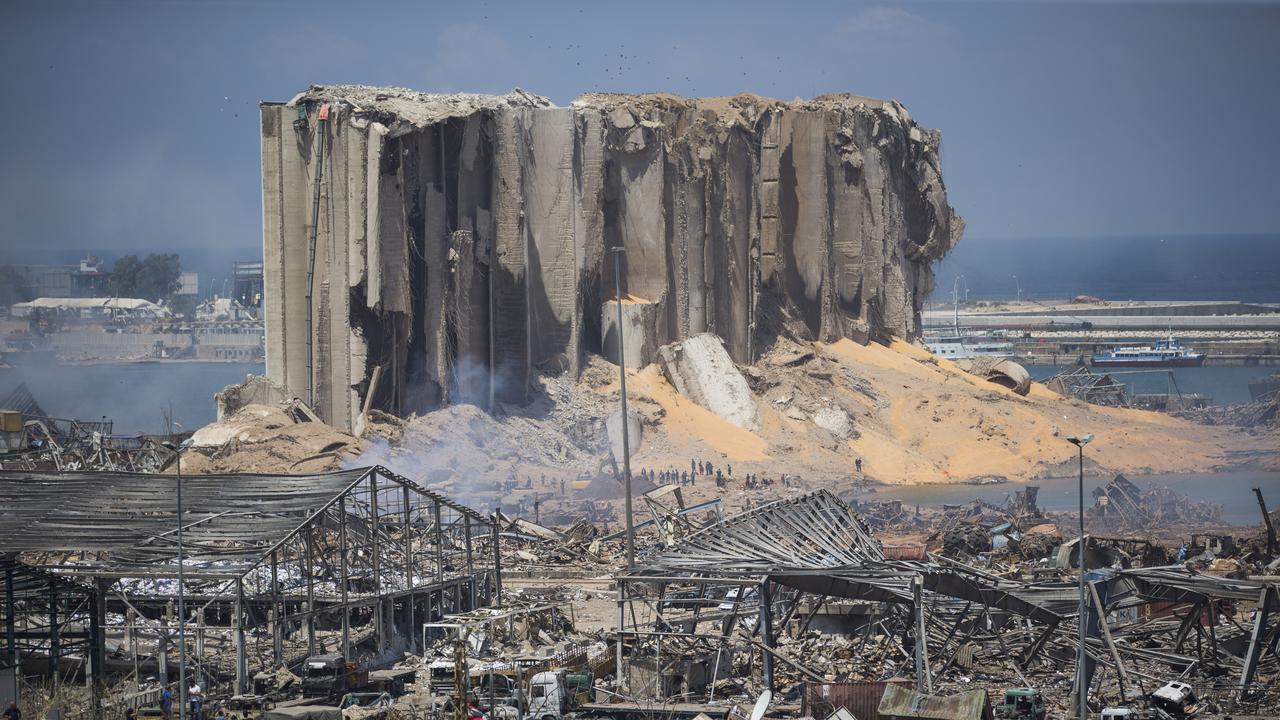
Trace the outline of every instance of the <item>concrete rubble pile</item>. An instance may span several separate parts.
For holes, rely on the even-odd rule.
[[[658,350],[658,360],[665,376],[680,394],[737,426],[752,431],[759,430],[759,412],[747,381],[734,365],[719,338],[708,333],[702,333],[679,342],[666,345]]]
[[[733,362],[749,365],[769,338],[781,333],[817,340],[917,332],[922,302],[934,285],[931,264],[953,247],[964,227],[947,203],[939,162],[939,134],[918,126],[899,103],[845,95],[784,102],[753,96],[689,99],[666,95],[585,95],[563,109],[521,90],[504,96],[435,95],[394,88],[316,85],[288,102],[262,104],[265,274],[268,372],[272,381],[307,401],[327,422],[343,429],[355,429],[370,406],[402,416],[452,403],[528,402],[530,377],[536,371],[580,373],[587,353],[609,352],[617,318],[613,297],[613,261],[620,265],[629,364],[648,362],[659,346],[714,332]]]
[[[518,599],[508,599],[501,612],[521,611],[511,622],[499,621],[476,626],[467,633],[467,642],[471,647],[471,656],[483,655],[494,658],[507,654],[520,654],[534,652],[537,648],[550,646],[570,640],[589,641],[587,636],[577,633],[567,611],[553,603],[570,599],[566,594],[555,595],[548,593],[539,598],[524,595]],[[450,657],[457,637],[445,636],[438,639],[425,650],[424,658],[428,663],[433,657]],[[482,611],[476,613],[477,617],[484,615]]]

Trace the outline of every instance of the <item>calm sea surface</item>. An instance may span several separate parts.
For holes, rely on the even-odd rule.
[[[1214,404],[1233,404],[1250,402],[1247,384],[1251,378],[1264,377],[1278,370],[1272,367],[1204,366],[1195,367],[1147,370],[1133,374],[1129,371],[1113,375],[1115,380],[1130,385],[1130,392],[1145,393],[1163,393],[1170,390],[1168,371],[1172,370],[1177,389],[1183,393],[1210,395]],[[1026,368],[1035,380],[1044,380],[1062,371],[1071,370],[1070,366],[1049,366],[1027,365]]]
[[[178,430],[194,430],[216,419],[213,395],[227,385],[242,382],[248,374],[263,374],[265,365],[258,363],[226,363],[159,362],[81,365],[34,365],[0,369],[0,394],[6,394],[20,382],[26,382],[34,397],[50,416],[90,420],[106,416],[114,421],[114,432],[124,434],[139,432],[156,433],[165,431],[165,413],[170,413]]]
[[[935,267],[937,282],[931,301],[950,303],[954,279],[962,275],[973,299],[1013,299],[1020,289],[1022,298],[1070,298],[1084,293],[1110,300],[1233,300],[1270,303],[1280,302],[1280,287],[1274,269],[1280,266],[1280,235],[1254,236],[1123,237],[1010,239],[966,238]]]

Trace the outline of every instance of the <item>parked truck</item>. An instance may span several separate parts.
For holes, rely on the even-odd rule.
[[[405,685],[414,681],[415,671],[411,669],[389,669],[369,671],[347,660],[341,654],[328,654],[308,657],[304,663],[304,672],[301,685],[302,696],[306,698],[325,698],[337,701],[350,693],[386,693],[393,696],[402,695]]]
[[[368,672],[360,668],[354,663],[349,662],[340,654],[327,654],[308,657],[304,663],[304,670],[301,686],[302,696],[308,698],[326,698],[338,700],[347,693],[366,687],[368,683]]]
[[[570,681],[570,673],[563,669],[539,672],[530,679],[527,716],[533,720],[559,720],[580,705],[581,699],[579,695],[580,677]]]
[[[1039,691],[1033,688],[1008,688],[1005,693],[1003,704],[996,708],[995,713],[997,717],[1008,720],[1046,720],[1046,708],[1042,697]]]

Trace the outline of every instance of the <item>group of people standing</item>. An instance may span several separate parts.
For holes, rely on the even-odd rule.
[[[702,461],[691,459],[689,471],[678,471],[674,468],[657,471],[650,469],[640,469],[633,477],[645,479],[654,484],[677,484],[683,486],[697,485],[697,479],[699,475],[716,477],[716,487],[724,487],[726,474],[732,477],[732,466],[728,465],[723,469],[716,469],[710,461]]]
[[[716,467],[708,460],[690,459],[690,470],[669,469],[657,471],[650,469],[640,469],[634,477],[646,479],[655,484],[677,484],[681,486],[696,486],[699,476],[713,478],[716,487],[723,489],[735,481],[732,465],[727,463],[721,468]],[[776,483],[786,487],[797,486],[798,477],[781,473],[776,480],[768,476],[755,473],[748,473],[737,480],[739,489],[753,489],[769,487]]]

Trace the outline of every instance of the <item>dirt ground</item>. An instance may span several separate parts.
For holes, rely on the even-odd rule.
[[[1140,474],[1209,471],[1229,468],[1233,452],[1250,451],[1267,454],[1267,437],[1253,437],[1230,428],[1200,426],[1158,412],[1097,407],[1058,395],[1037,383],[1026,398],[975,377],[913,345],[898,341],[889,346],[841,341],[828,345],[814,344],[812,359],[793,365],[772,364],[800,353],[806,348],[774,348],[758,365],[773,386],[758,394],[763,429],[756,435],[730,424],[679,397],[653,367],[638,372],[628,385],[642,398],[653,399],[665,413],[660,424],[665,433],[655,442],[646,441],[633,461],[633,466],[686,469],[690,457],[710,459],[716,466],[731,464],[738,473],[794,474],[822,487],[838,484],[854,476],[853,459],[861,456],[866,477],[886,484],[945,483],[995,477],[1021,482],[1049,474],[1075,460],[1075,448],[1064,439],[1069,434],[1095,433],[1087,458],[1094,472]],[[838,406],[852,418],[856,436],[840,440],[814,424],[809,417],[819,406]]]
[[[733,477],[732,490],[749,473],[776,479],[783,473],[799,480],[792,487],[767,487],[753,501],[819,486],[840,491],[859,481],[893,484],[951,483],[993,478],[1025,481],[1074,469],[1075,449],[1064,437],[1080,432],[1096,435],[1087,452],[1087,471],[1096,475],[1207,472],[1240,468],[1273,469],[1280,464],[1280,435],[1275,430],[1251,434],[1235,428],[1198,425],[1162,413],[1100,407],[1063,397],[1036,383],[1025,397],[970,375],[906,342],[860,345],[851,341],[803,344],[780,340],[745,371],[760,410],[760,431],[746,431],[681,396],[654,365],[628,374],[628,397],[642,424],[641,438],[633,438],[632,470],[689,470],[691,459],[706,460]],[[618,407],[616,367],[594,356],[580,378],[540,376],[535,401],[528,407],[499,407],[492,414],[471,406],[454,406],[406,421],[383,418],[363,440],[316,423],[296,423],[283,413],[257,405],[197,433],[198,456],[183,462],[189,472],[299,472],[381,463],[391,466],[461,498],[484,496],[508,506],[534,497],[578,501],[590,477],[613,476],[603,420]],[[749,498],[717,491],[708,478],[685,492],[692,501],[724,495],[730,503],[745,504]],[[833,432],[814,421],[820,413],[850,421]],[[862,458],[862,477],[854,471],[855,458]]]

